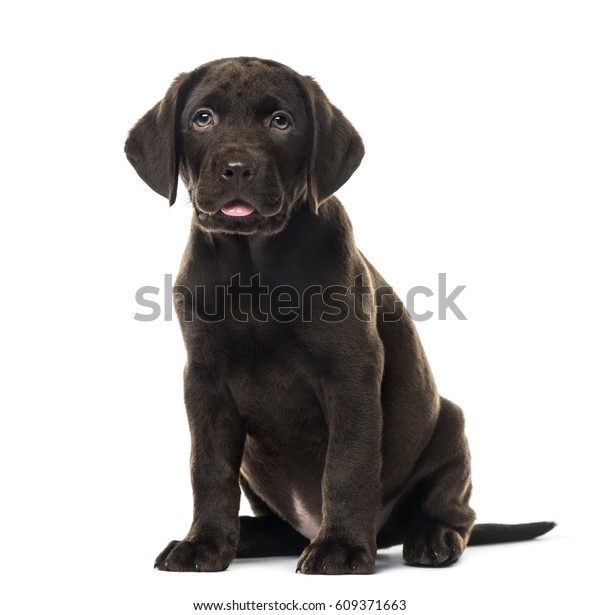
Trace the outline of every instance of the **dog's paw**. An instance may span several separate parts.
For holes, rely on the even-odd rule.
[[[421,529],[404,541],[403,556],[407,564],[413,566],[427,566],[432,567],[447,566],[456,562],[464,551],[465,541],[457,531],[447,526],[435,524]]]
[[[195,541],[184,540],[180,541],[171,541],[167,546],[158,556],[153,566],[159,570],[170,571],[214,572],[226,570],[235,555],[235,549],[231,544],[220,546],[215,542],[208,540],[201,540]]]
[[[374,553],[365,547],[349,544],[343,541],[329,540],[316,540],[305,548],[298,562],[296,572],[307,574],[371,574],[375,571]]]

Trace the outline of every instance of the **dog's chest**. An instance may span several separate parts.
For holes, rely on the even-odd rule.
[[[309,353],[292,329],[284,325],[240,323],[233,325],[225,325],[221,333],[217,333],[212,339],[218,376],[228,388],[241,410],[252,398],[268,395],[274,396],[278,390],[282,394],[291,395],[296,398],[305,396],[313,381],[315,372]]]
[[[301,533],[310,539],[315,537],[320,526],[321,494],[321,481],[324,468],[328,429],[318,390],[318,378],[313,374],[315,366],[310,365],[299,342],[292,343],[283,330],[275,337],[262,332],[248,332],[243,341],[238,339],[238,347],[228,359],[226,374],[229,389],[246,427],[247,435],[242,471],[252,488],[277,514],[286,519]]]

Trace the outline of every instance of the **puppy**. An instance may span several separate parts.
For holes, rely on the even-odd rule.
[[[469,502],[471,486],[469,453],[461,408],[439,395],[413,323],[381,275],[357,249],[347,214],[334,194],[359,166],[364,152],[360,136],[341,112],[331,104],[315,81],[273,61],[246,57],[214,61],[177,77],[165,95],[131,130],[124,151],[140,177],[173,205],[180,176],[194,209],[191,230],[175,289],[174,300],[187,352],[184,387],[191,437],[191,473],[194,499],[193,522],[184,540],[171,542],[157,557],[156,568],[174,571],[224,571],[234,558],[300,554],[296,571],[312,574],[373,573],[377,548],[401,544],[408,565],[446,566],[457,561],[466,545],[533,538],[550,530],[555,524],[476,525]],[[239,518],[240,487],[248,499],[256,516]]]

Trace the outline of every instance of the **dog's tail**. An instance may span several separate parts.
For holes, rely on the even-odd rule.
[[[532,539],[542,535],[553,529],[557,525],[553,522],[532,522],[534,523],[516,524],[476,524],[473,529],[468,542],[468,546],[479,545],[526,540]]]

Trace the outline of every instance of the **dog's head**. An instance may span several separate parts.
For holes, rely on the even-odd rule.
[[[251,58],[236,58],[214,61],[179,76],[173,83],[162,100],[143,116],[130,132],[125,147],[127,157],[140,176],[150,187],[173,203],[176,197],[178,175],[186,186],[200,226],[205,231],[245,234],[278,232],[283,229],[296,207],[306,203],[316,211],[321,203],[343,185],[359,165],[364,152],[362,142],[356,130],[337,108],[332,105],[312,78],[303,76],[276,62]]]

